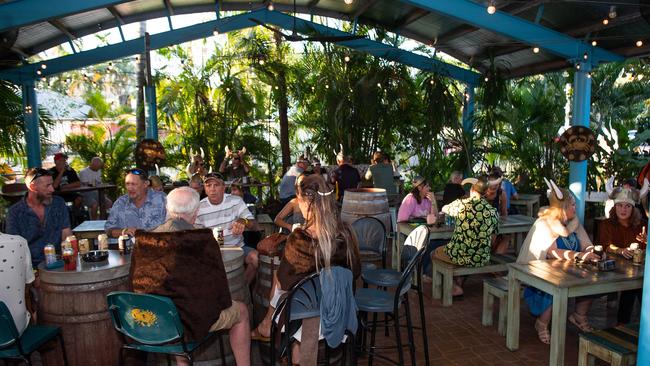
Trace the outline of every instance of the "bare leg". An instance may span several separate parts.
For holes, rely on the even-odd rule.
[[[576,301],[576,311],[579,315],[586,316],[590,308],[593,301],[593,299],[587,298],[577,298]]]
[[[246,267],[245,272],[245,276],[246,280],[249,285],[254,282],[259,264],[258,257],[258,251],[253,250],[246,256],[245,261]]]
[[[275,309],[272,305],[269,305],[266,314],[261,322],[253,332],[257,332],[260,335],[264,337],[270,337],[270,333],[272,321],[272,317]],[[271,299],[276,290],[280,285],[278,281],[275,272],[273,275],[273,281],[270,293]]]
[[[294,342],[292,346],[292,363],[295,365],[300,365],[301,363],[300,350],[300,342]]]
[[[246,366],[250,366],[250,323],[248,311],[246,305],[237,301],[232,302],[238,307],[240,316],[239,320],[229,331],[230,344],[233,351],[234,357],[237,365]]]
[[[98,216],[98,203],[96,202],[92,202],[89,206],[89,211],[90,219],[93,220],[97,220]]]

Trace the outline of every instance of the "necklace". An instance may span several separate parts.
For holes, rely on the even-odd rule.
[[[576,236],[575,233],[571,233],[566,237],[561,237],[561,238],[565,245],[568,250],[574,251],[578,251],[579,245],[577,238],[577,234]]]

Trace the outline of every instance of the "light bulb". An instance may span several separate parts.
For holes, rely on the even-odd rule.
[[[643,42],[642,40],[638,40],[637,42],[636,40],[636,45],[637,47],[641,47],[643,46]]]
[[[259,65],[264,65],[265,61],[264,63],[264,60],[260,59],[262,60],[259,60]]]
[[[586,51],[583,55],[583,59],[586,60],[589,58],[588,54]]]
[[[604,20],[603,18],[603,22],[602,20],[603,25],[608,25],[609,23],[609,19],[605,18]]]
[[[216,28],[213,32],[213,36],[218,36],[219,34],[219,32]]]
[[[608,13],[609,18],[613,19],[617,17],[617,15],[616,6],[611,6]]]
[[[43,70],[47,68],[47,65],[45,64],[41,64],[41,69],[43,69]]]
[[[346,63],[350,61],[350,58],[347,54],[344,58],[344,60]]]
[[[540,48],[538,47],[533,47],[533,53],[534,53],[536,54],[540,52]]]
[[[486,76],[484,79],[485,82],[488,82],[489,81],[489,77]]]
[[[592,77],[592,73],[590,72],[588,72],[587,77],[587,78],[591,78]]]
[[[579,63],[575,65],[576,70],[580,70],[581,67]]]
[[[352,4],[354,0],[344,0],[345,4],[350,5]]]
[[[270,11],[273,11],[274,10],[274,6],[273,3],[269,3],[268,7],[266,8]]]
[[[596,45],[597,47],[597,43],[598,44],[596,40],[593,40],[591,43],[591,45],[595,47]]]
[[[496,8],[494,4],[492,3],[491,2],[487,8],[487,11],[489,15],[495,14],[496,10]]]
[[[37,75],[41,75],[42,74],[41,70],[38,70],[36,71]]]

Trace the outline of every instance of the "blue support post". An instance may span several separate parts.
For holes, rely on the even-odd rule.
[[[41,152],[39,126],[38,115],[38,107],[35,89],[35,83],[33,79],[31,82],[27,81],[22,84],[22,96],[24,123],[27,157],[27,164],[28,168],[37,167],[41,167]]]
[[[650,291],[647,290],[642,293],[642,301],[640,305],[640,322],[639,339],[637,353],[637,360],[636,365],[646,365],[650,364],[650,316]],[[650,289],[650,273],[644,269],[649,267],[647,264],[644,268],[643,288],[647,288]],[[649,250],[646,250],[645,257],[645,264],[650,263],[650,257]],[[648,233],[648,240],[650,240],[650,230]],[[650,218],[648,222],[648,227],[650,227]]]
[[[590,124],[591,90],[591,80],[590,75],[591,67],[591,63],[577,63],[574,77],[573,92],[573,108],[571,126],[583,126],[589,128]],[[584,217],[587,179],[587,160],[580,162],[570,162],[569,188],[576,197],[576,213],[582,224],[584,224]]]
[[[464,132],[471,134],[473,131],[473,117],[475,106],[475,85],[468,85],[465,90],[464,99],[462,119],[462,124]]]
[[[145,87],[145,96],[147,101],[147,105],[148,113],[147,119],[146,138],[158,140],[157,114],[156,96],[156,92],[155,85],[149,85]]]

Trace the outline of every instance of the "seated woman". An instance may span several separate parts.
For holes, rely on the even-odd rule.
[[[430,224],[435,223],[438,212],[435,198],[427,181],[422,177],[418,176],[413,181],[413,186],[410,193],[404,198],[399,209],[397,220],[399,222],[407,222],[414,219],[426,220]]]
[[[587,261],[597,261],[601,258],[592,252],[592,244],[589,238],[576,215],[575,197],[567,189],[561,189],[553,182],[546,181],[551,191],[549,198],[550,207],[542,207],[539,212],[538,217],[526,238],[517,259],[517,263],[526,264],[533,260],[550,259],[573,260],[577,258]],[[550,344],[550,335],[548,328],[552,313],[552,296],[533,287],[527,287],[524,293],[524,297],[529,306],[530,312],[537,317],[535,324],[539,340],[546,344]],[[577,297],[576,302],[576,311],[568,317],[569,321],[585,333],[593,330],[588,322],[587,314],[593,299],[589,297]]]
[[[282,232],[290,233],[294,230],[294,225],[299,224],[301,225],[304,224],[304,218],[299,207],[298,200],[297,198],[293,198],[288,202],[276,216],[273,222],[278,226],[283,229]],[[300,184],[304,178],[307,175],[303,173],[296,178],[296,193],[298,190]]]
[[[488,189],[488,182],[486,177],[479,178],[467,178],[461,183],[472,183],[469,198],[455,200],[442,208],[442,212],[455,218],[456,222],[453,235],[448,244],[435,250],[434,256],[439,259],[458,266],[479,267],[488,263],[490,259],[492,235],[497,231],[499,222],[497,212],[483,197]],[[463,295],[463,289],[464,277],[456,277],[451,296],[458,296]]]
[[[283,256],[273,283],[271,304],[264,319],[252,333],[252,339],[269,338],[273,311],[281,294],[289,290],[302,279],[315,272],[335,266],[340,266],[351,269],[355,280],[360,274],[360,261],[357,241],[350,226],[342,222],[338,213],[334,194],[321,175],[314,174],[303,178],[297,188],[297,204],[305,220],[305,225],[294,230],[287,239]],[[298,356],[299,350],[294,350],[294,355]],[[300,360],[294,356],[294,361]]]
[[[460,171],[453,171],[450,176],[449,180],[445,186],[443,194],[442,205],[444,206],[456,200],[464,197],[466,193],[461,183],[463,179],[463,173]]]
[[[611,194],[614,204],[609,213],[609,218],[601,223],[598,232],[596,243],[603,246],[610,253],[620,255],[631,260],[633,253],[629,248],[631,243],[639,243],[642,250],[646,248],[647,234],[647,230],[646,225],[641,218],[641,212],[634,206],[638,202],[641,195],[642,198],[647,191],[647,186],[645,186],[645,191],[640,194],[638,190],[634,188],[618,188],[613,190]],[[623,291],[620,296],[617,320],[619,324],[625,324],[630,323],[631,315],[636,298],[641,304],[642,294],[642,289],[633,290]]]

